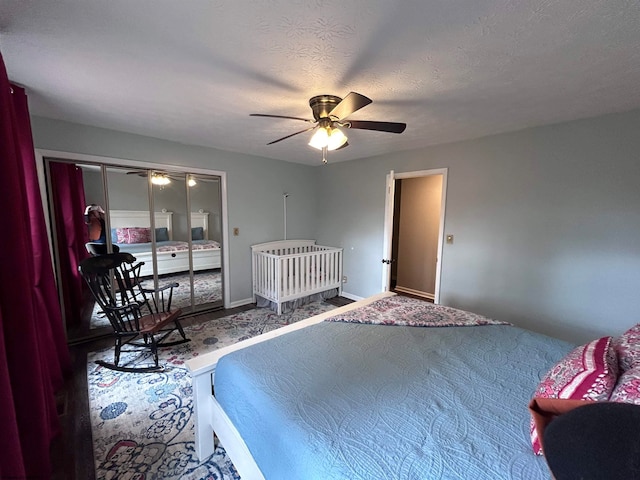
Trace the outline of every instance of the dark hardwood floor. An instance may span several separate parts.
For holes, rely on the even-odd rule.
[[[67,380],[64,389],[57,394],[58,411],[62,432],[52,443],[51,449],[53,480],[95,480],[95,472],[89,408],[87,377],[86,373],[88,352],[112,346],[114,342],[110,336],[104,336],[92,340],[74,344],[69,347],[72,361],[72,373]],[[226,310],[224,309],[188,317],[181,320],[183,327],[238,313],[253,308],[254,304]],[[336,306],[340,306],[353,302],[343,297],[335,297],[326,301]]]

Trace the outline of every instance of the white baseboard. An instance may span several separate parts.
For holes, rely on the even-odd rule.
[[[396,286],[394,290],[400,292],[409,294],[422,297],[427,298],[431,300],[434,300],[434,294],[412,289],[410,288],[400,286]]]
[[[250,304],[255,303],[254,299],[250,297],[245,299],[239,300],[232,302],[225,306],[225,309],[228,309],[242,306]]]
[[[341,294],[342,297],[356,301],[362,300],[364,297],[359,296],[346,292],[343,290]]]

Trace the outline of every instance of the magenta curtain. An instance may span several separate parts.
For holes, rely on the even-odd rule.
[[[79,273],[78,268],[79,262],[89,256],[84,244],[88,241],[88,233],[87,226],[84,221],[85,195],[82,175],[82,171],[73,164],[58,162],[49,162],[49,168],[51,181],[58,247],[59,265],[62,286],[65,317],[67,327],[80,325],[85,283]]]
[[[2,208],[2,230],[0,240],[0,478],[51,478],[49,444],[59,431],[54,392],[61,387],[70,364],[54,276],[37,178],[32,136],[25,91],[19,87],[10,85],[3,61],[0,54],[0,204]]]

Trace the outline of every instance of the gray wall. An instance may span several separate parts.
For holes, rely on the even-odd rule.
[[[226,171],[228,175],[229,227],[240,227],[240,237],[230,237],[231,268],[229,281],[232,302],[251,296],[250,244],[282,238],[282,192],[288,192],[288,238],[316,238],[320,244],[345,247],[345,274],[349,280],[344,291],[363,297],[380,291],[384,211],[385,175],[392,169],[403,172],[445,167],[449,168],[445,232],[455,235],[455,244],[443,246],[441,302],[577,342],[605,334],[615,334],[640,321],[640,188],[640,110],[537,128],[459,143],[319,167],[310,167],[204,148],[40,118],[31,119],[36,147],[40,148]]]
[[[213,177],[206,179],[202,178],[198,178],[197,183],[194,187],[190,187],[190,192],[191,210],[196,213],[201,209],[205,212],[209,212],[209,239],[221,242],[221,219],[220,188],[220,182]]]
[[[205,147],[191,146],[158,139],[32,116],[32,128],[36,148],[117,158],[222,171],[227,172],[228,208],[229,228],[238,227],[241,235],[229,237],[230,270],[226,279],[232,302],[241,301],[251,297],[251,276],[250,245],[283,238],[283,192],[292,193],[287,208],[288,238],[315,238],[315,220],[314,215],[317,202],[315,172],[313,167],[263,158],[231,153]]]
[[[102,177],[101,171],[95,168],[89,169],[83,169],[83,182],[85,190],[85,199],[87,204],[96,204],[104,207],[104,197]]]
[[[318,243],[345,247],[344,270],[349,279],[344,291],[363,297],[380,291],[385,189],[385,175],[392,169],[399,172],[448,167],[448,178],[445,232],[456,236],[454,245],[444,245],[442,271],[441,302],[579,343],[606,334],[617,334],[640,320],[640,110],[527,130],[474,140],[350,162],[336,163],[317,170],[320,178],[318,221]]]

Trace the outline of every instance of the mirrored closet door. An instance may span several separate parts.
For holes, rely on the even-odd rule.
[[[109,333],[112,327],[97,308],[77,271],[77,266],[85,257],[118,251],[131,253],[140,262],[144,262],[141,272],[142,283],[150,287],[171,283],[179,284],[174,290],[173,304],[188,315],[223,307],[221,184],[219,176],[88,163],[84,164],[57,159],[45,159],[56,270],[69,342],[77,342]]]

